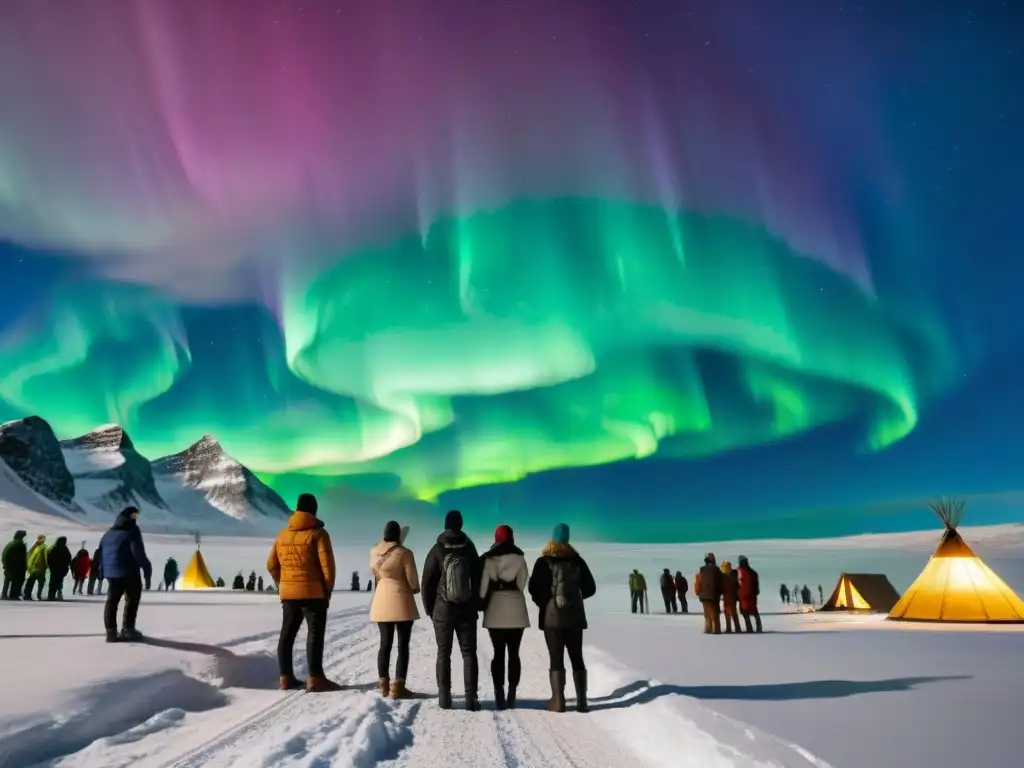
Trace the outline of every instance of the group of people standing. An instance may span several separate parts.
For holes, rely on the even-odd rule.
[[[596,593],[596,583],[586,562],[569,542],[569,526],[559,523],[530,571],[522,550],[516,546],[511,526],[498,526],[492,546],[481,555],[463,529],[462,513],[454,509],[446,514],[443,531],[425,558],[422,574],[418,572],[413,552],[403,544],[400,525],[394,521],[386,523],[381,540],[370,550],[369,565],[376,584],[369,619],[379,627],[378,680],[381,695],[404,699],[413,695],[406,686],[413,623],[421,618],[414,596],[421,593],[424,612],[432,622],[437,649],[436,680],[440,708],[452,709],[451,655],[456,642],[462,656],[466,709],[479,710],[477,641],[480,612],[495,652],[490,669],[497,709],[515,708],[522,669],[519,651],[525,630],[530,627],[527,594],[538,610],[538,628],[543,631],[549,655],[550,698],[547,704],[548,711],[565,712],[566,654],[573,674],[577,711],[587,712],[587,674],[582,649],[587,620],[584,602]],[[330,539],[322,521],[317,518],[318,504],[312,494],[302,494],[287,527],[277,536],[266,565],[279,590],[283,614],[278,650],[281,688],[318,692],[340,690],[340,686],[323,675],[323,652],[327,610],[337,574]],[[295,638],[303,621],[307,624],[308,679],[304,682],[294,676],[292,655]],[[391,678],[391,657],[397,646],[395,676]]]
[[[73,557],[67,545],[67,537],[59,536],[52,545],[47,546],[45,534],[39,534],[30,548],[26,543],[27,532],[19,529],[5,546],[2,555],[3,583],[2,600],[43,600],[43,587],[47,587],[47,601],[60,601],[64,599],[63,590],[64,581],[69,574],[73,577],[73,594],[82,594],[87,578],[89,583],[88,594],[93,594],[95,585],[98,579],[102,593],[102,562],[99,551],[91,558],[84,542],[79,550]]]

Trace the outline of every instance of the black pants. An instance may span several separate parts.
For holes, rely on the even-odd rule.
[[[677,608],[675,592],[663,592],[663,598],[666,613],[676,613],[678,609]]]
[[[9,576],[5,573],[3,584],[3,589],[2,593],[3,599],[20,599],[22,595],[22,589],[24,581],[24,575],[19,574]]]
[[[165,581],[165,587],[166,591],[176,591],[175,589],[176,579],[169,579]]]
[[[117,630],[117,612],[123,596],[125,601],[122,628],[131,630],[135,629],[138,611],[143,587],[141,578],[122,578],[109,578],[109,588],[104,609],[104,622],[105,628],[108,632]]]
[[[549,654],[549,670],[556,672],[565,672],[564,658],[567,652],[573,670],[581,670],[585,669],[582,646],[583,642],[583,629],[545,629],[544,634]]]
[[[325,598],[304,600],[282,600],[282,625],[278,647],[278,656],[280,677],[293,677],[293,650],[296,637],[304,620],[307,627],[307,642],[306,647],[308,672],[311,677],[324,677],[323,660],[328,604]]]
[[[685,593],[679,596],[679,604],[681,613],[688,613],[688,605]]]
[[[50,577],[48,591],[48,600],[63,599],[62,591],[64,578],[57,580],[51,572]]]
[[[88,595],[93,595],[97,582],[99,582],[98,589],[98,594],[103,594],[103,578],[99,576],[94,572],[91,572],[89,576],[87,591]]]
[[[477,630],[477,620],[475,616],[469,619],[440,622],[434,622],[434,629],[437,648],[436,679],[439,692],[443,694],[451,692],[451,659],[453,639],[457,639],[463,661],[465,689],[467,697],[475,697],[478,689]]]
[[[405,621],[401,622],[379,622],[380,643],[377,662],[378,678],[390,678],[390,661],[393,645],[397,634],[398,644],[395,680],[405,681],[408,672],[411,634],[413,627],[413,621]]]
[[[84,586],[85,580],[81,579],[75,578],[73,584],[73,589],[72,593],[81,595],[84,591]]]
[[[756,607],[749,611],[741,611],[741,614],[744,620],[747,632],[749,633],[753,631],[751,619],[753,618],[756,624],[756,632],[762,632],[762,622],[757,608]]]
[[[493,658],[491,664],[491,673],[495,686],[499,688],[503,686],[505,681],[506,659],[507,652],[507,681],[510,688],[517,688],[521,678],[521,671],[520,648],[525,629],[488,629],[493,649]]]
[[[36,599],[41,600],[45,583],[45,576],[39,577],[30,574],[29,576],[24,589],[24,595],[25,599],[31,599],[34,588],[36,591]]]
[[[643,609],[642,596],[643,592],[637,591],[631,591],[631,612],[635,614],[638,612],[638,607],[641,613]]]

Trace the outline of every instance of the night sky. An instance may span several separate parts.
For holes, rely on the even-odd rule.
[[[585,535],[613,541],[831,535],[929,526],[923,500],[940,493],[966,494],[971,523],[1023,521],[1024,243],[1024,6],[1015,2],[639,1],[583,0],[437,3],[289,0],[82,3],[36,0],[0,7],[0,418],[42,415],[62,438],[118,422],[150,458],[179,450],[206,433],[287,496],[314,489],[332,514],[386,514],[398,504],[457,506],[480,521],[540,530],[563,518]]]

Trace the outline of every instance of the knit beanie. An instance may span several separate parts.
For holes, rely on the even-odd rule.
[[[299,496],[296,506],[296,511],[303,512],[316,516],[318,509],[318,503],[316,497],[312,494],[304,493]]]
[[[514,544],[514,538],[513,529],[507,525],[501,525],[496,528],[494,535],[494,543],[497,545],[510,544]]]
[[[568,525],[564,523],[559,523],[554,526],[552,536],[552,540],[559,544],[568,544],[570,539],[570,530]]]
[[[463,518],[461,512],[457,510],[451,510],[446,515],[444,523],[445,530],[456,532],[461,532],[463,527]]]

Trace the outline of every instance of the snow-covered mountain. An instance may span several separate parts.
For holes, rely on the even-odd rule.
[[[58,504],[72,512],[82,513],[75,500],[76,492],[75,480],[67,466],[57,437],[48,422],[36,416],[0,424],[0,459],[31,489],[45,499]]]
[[[291,512],[284,500],[243,465],[226,454],[216,439],[207,435],[184,451],[154,461],[152,465],[158,488],[173,507],[171,495],[180,496],[181,487],[200,493],[208,503],[230,517],[261,527],[278,528]]]
[[[138,452],[127,433],[118,425],[107,425],[81,436],[60,443],[65,462],[76,482],[78,498],[115,513],[129,505],[139,506],[146,504],[162,509],[169,508],[157,490],[150,462]]]

